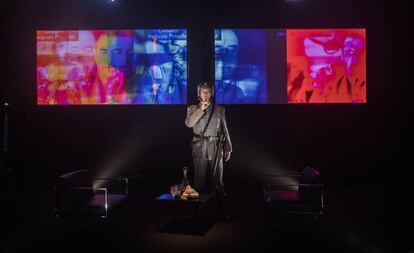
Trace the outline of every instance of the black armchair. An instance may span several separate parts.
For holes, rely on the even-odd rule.
[[[57,185],[55,187],[55,213],[57,217],[62,216],[90,216],[107,217],[110,211],[126,201],[128,194],[128,179],[124,178],[91,178],[87,170],[81,170],[62,175],[58,179]],[[103,187],[93,187],[93,181],[105,181],[109,182],[114,186],[113,188]],[[115,185],[119,186],[116,188]]]
[[[266,175],[264,179],[264,184],[263,184],[266,207],[272,211],[292,213],[322,214],[323,204],[323,186],[319,171],[310,167],[307,167],[302,170],[301,174],[293,175]]]

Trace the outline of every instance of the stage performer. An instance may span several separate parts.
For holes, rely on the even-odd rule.
[[[232,146],[229,133],[227,126],[224,107],[220,105],[214,104],[214,86],[209,82],[203,82],[197,86],[197,91],[199,102],[197,105],[192,105],[187,108],[187,116],[185,122],[186,126],[193,129],[194,134],[191,145],[194,164],[194,185],[196,190],[202,193],[216,191],[218,213],[218,219],[228,221],[229,217],[224,208],[224,199],[225,195],[223,181],[223,159],[227,162],[230,158],[232,150]]]

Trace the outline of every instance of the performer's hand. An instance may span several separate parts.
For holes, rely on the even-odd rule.
[[[224,155],[224,159],[226,162],[230,160],[231,154],[231,152],[226,152]]]
[[[209,107],[210,103],[211,102],[205,101],[203,101],[201,105],[201,109],[204,111],[205,110]]]

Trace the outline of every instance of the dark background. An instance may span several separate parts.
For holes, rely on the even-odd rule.
[[[8,108],[2,107],[2,129],[5,111],[9,117],[9,148],[7,164],[16,170],[23,185],[45,188],[53,185],[57,176],[72,170],[87,169],[98,175],[108,172],[114,176],[132,176],[140,174],[145,184],[166,187],[180,179],[180,166],[192,164],[189,146],[192,130],[185,127],[186,105],[54,106],[36,106],[36,45],[35,30],[40,29],[125,29],[188,28],[189,102],[196,103],[196,83],[214,79],[213,28],[367,28],[367,104],[255,105],[233,105],[225,107],[234,149],[231,161],[225,165],[225,186],[235,188],[260,179],[263,174],[299,169],[306,164],[320,169],[327,184],[368,186],[390,184],[400,186],[408,182],[410,148],[401,148],[409,143],[410,131],[408,123],[410,108],[408,84],[401,81],[404,49],[401,45],[412,32],[400,32],[399,6],[383,1],[293,1],[259,0],[221,1],[211,0],[143,1],[123,0],[115,6],[99,0],[43,1],[6,1],[2,9],[2,65],[1,102],[11,104]]]
[[[413,252],[413,224],[411,161],[412,125],[408,123],[412,113],[412,28],[409,24],[412,14],[397,1],[315,0],[241,0],[237,1],[223,0],[123,0],[117,5],[106,4],[105,0],[32,1],[14,0],[1,3],[1,73],[0,93],[2,134],[6,112],[9,120],[9,152],[1,152],[0,203],[0,234],[0,252],[11,252],[116,252],[347,252]],[[186,105],[74,106],[36,106],[36,29],[141,29],[188,28],[189,102],[196,103],[196,83],[214,78],[213,28],[367,28],[367,104],[255,105],[226,105],[228,124],[234,148],[231,161],[225,164],[224,183],[227,192],[231,222],[216,223],[206,235],[199,237],[155,232],[156,214],[155,197],[168,191],[169,185],[180,182],[180,166],[192,164],[189,146],[193,132],[184,125]],[[53,213],[53,185],[60,174],[79,169],[88,169],[96,176],[128,176],[130,180],[130,200],[127,206],[107,221],[55,219]],[[324,213],[315,228],[301,218],[287,219],[275,217],[277,221],[273,229],[267,228],[273,220],[266,216],[261,185],[263,175],[301,169],[305,164],[320,169],[324,180]],[[4,168],[12,168],[14,172],[6,173]],[[5,138],[1,133],[1,148]]]

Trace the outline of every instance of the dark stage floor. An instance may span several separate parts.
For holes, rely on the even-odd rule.
[[[236,186],[228,187],[229,198],[228,205],[232,219],[228,222],[216,222],[202,235],[156,232],[156,208],[155,197],[167,189],[155,189],[147,187],[131,187],[129,202],[107,219],[85,219],[77,218],[55,219],[52,212],[52,195],[50,189],[26,188],[16,196],[19,200],[16,207],[8,210],[10,214],[1,216],[3,234],[1,247],[3,252],[185,252],[414,252],[413,230],[408,205],[408,192],[397,188],[390,192],[372,187],[360,188],[348,186],[325,187],[325,213],[319,218],[303,215],[278,215],[267,212],[264,207],[260,185],[252,184],[243,186],[244,190]]]

